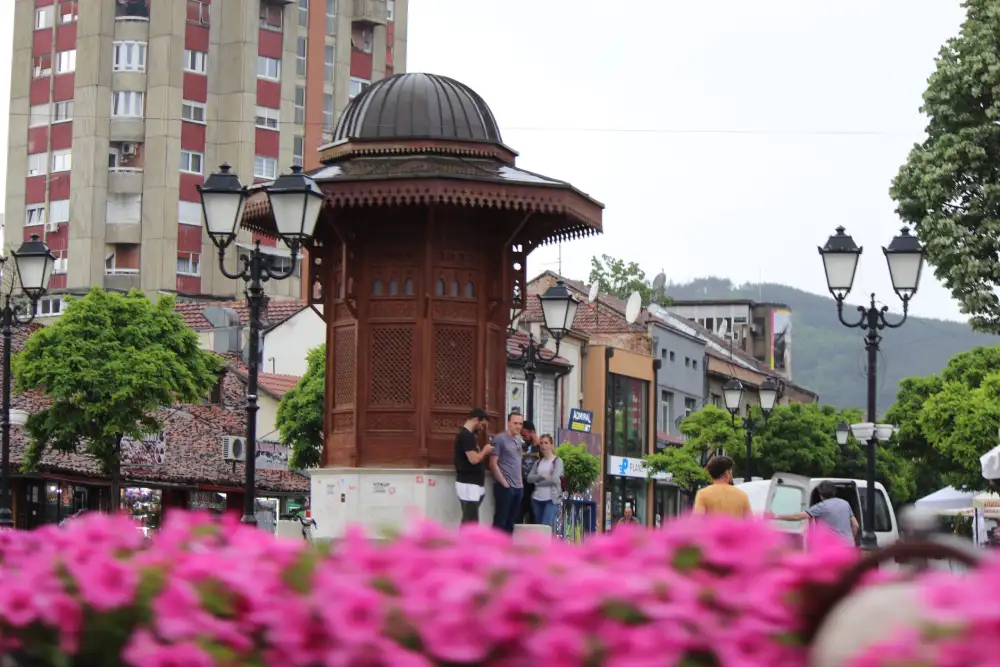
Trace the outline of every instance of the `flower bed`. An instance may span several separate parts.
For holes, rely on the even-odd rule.
[[[759,523],[722,519],[683,518],[658,531],[621,529],[578,546],[560,543],[516,546],[503,534],[477,527],[456,532],[425,523],[387,543],[373,542],[353,533],[332,551],[313,548],[300,541],[278,539],[230,519],[172,511],[154,540],[145,541],[128,518],[89,515],[61,528],[0,533],[0,651],[20,656],[24,664],[155,667],[262,666],[414,667],[477,665],[748,667],[805,667],[806,651],[800,638],[803,603],[812,584],[834,581],[859,555],[835,539],[816,535],[808,554],[792,549],[782,535]]]

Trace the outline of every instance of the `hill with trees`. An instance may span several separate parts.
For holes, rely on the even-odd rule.
[[[771,283],[735,285],[727,279],[710,277],[666,286],[666,295],[675,300],[734,298],[787,304],[792,309],[792,373],[795,381],[819,393],[822,403],[844,408],[864,407],[866,402],[865,357],[862,332],[844,327],[837,319],[835,303],[831,297],[817,295],[784,285]],[[894,401],[902,378],[937,374],[946,367],[950,358],[961,352],[980,346],[1000,345],[1000,337],[973,332],[965,323],[925,318],[911,317],[902,328],[885,332],[878,370],[879,386],[878,407],[881,415]],[[848,312],[853,314],[854,306],[850,304]]]

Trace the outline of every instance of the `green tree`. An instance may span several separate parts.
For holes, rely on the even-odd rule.
[[[700,456],[701,452],[686,444],[679,447],[668,447],[656,453],[647,455],[643,459],[647,474],[647,478],[652,479],[658,472],[666,472],[671,474],[671,481],[684,489],[689,489],[710,481],[710,477],[700,462]]]
[[[136,289],[125,295],[94,288],[83,299],[68,298],[65,312],[55,323],[32,334],[21,352],[13,358],[13,374],[19,391],[42,390],[50,400],[50,407],[30,415],[25,426],[30,437],[23,465],[28,470],[36,468],[48,447],[58,452],[83,452],[97,461],[106,473],[117,476],[122,437],[140,440],[163,429],[159,412],[173,404],[201,400],[217,381],[222,362],[214,355],[200,349],[198,337],[174,311],[174,297],[162,296],[154,303]]]
[[[908,378],[902,382],[895,402],[886,413],[887,420],[899,426],[898,455],[913,464],[915,494],[925,495],[948,483],[958,488],[964,485],[974,489],[985,488],[985,481],[981,475],[979,457],[996,445],[997,429],[1000,424],[1000,347],[980,347],[954,356],[940,374],[919,378]]]
[[[311,468],[320,466],[323,447],[323,422],[325,387],[326,349],[324,344],[309,351],[307,358],[307,370],[296,386],[284,394],[279,404],[275,425],[280,433],[283,444],[291,446],[292,451],[290,467],[300,469]]]
[[[958,37],[949,40],[940,50],[934,73],[929,78],[921,109],[929,117],[924,143],[915,145],[893,181],[889,194],[897,203],[897,212],[904,221],[914,224],[927,248],[927,256],[936,273],[970,316],[973,328],[1000,333],[1000,302],[995,291],[1000,282],[1000,115],[1000,29],[1000,11],[995,0],[965,0],[967,14]]]
[[[817,477],[831,476],[843,457],[843,452],[836,440],[836,427],[841,419],[851,423],[861,422],[859,410],[839,411],[832,406],[822,406],[814,404],[775,405],[765,426],[759,418],[761,425],[754,436],[754,474],[769,479],[774,473],[785,472]]]
[[[714,405],[706,405],[704,408],[685,417],[679,425],[679,430],[687,439],[685,443],[700,460],[719,452],[724,451],[731,454],[738,451],[743,451],[745,434],[739,421],[734,423],[730,413]]]
[[[654,293],[651,282],[646,280],[646,275],[636,262],[626,262],[608,255],[603,255],[600,259],[595,256],[591,260],[591,269],[588,280],[592,284],[598,284],[600,293],[609,295],[626,301],[633,292],[639,292],[644,307],[652,303],[663,305],[669,305],[670,301],[662,290],[658,290]]]

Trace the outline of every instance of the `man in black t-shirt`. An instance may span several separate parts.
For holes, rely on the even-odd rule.
[[[484,410],[478,408],[472,410],[456,437],[455,444],[454,458],[456,473],[456,492],[461,504],[462,514],[462,523],[477,523],[479,519],[479,509],[485,490],[485,463],[494,449],[489,443],[480,449],[477,437],[477,432],[485,429],[488,423],[488,417]]]
[[[523,440],[522,449],[522,480],[524,491],[519,517],[519,523],[526,524],[534,523],[534,519],[531,504],[531,499],[534,489],[534,485],[527,482],[527,476],[540,456],[540,449],[538,445],[535,425],[530,421],[525,420],[520,434]]]

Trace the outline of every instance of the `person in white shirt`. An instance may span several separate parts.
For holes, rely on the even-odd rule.
[[[564,474],[563,462],[555,455],[552,435],[545,434],[539,438],[540,456],[528,473],[526,481],[535,486],[530,499],[535,523],[550,526],[554,531],[557,513],[562,503],[562,478]]]

